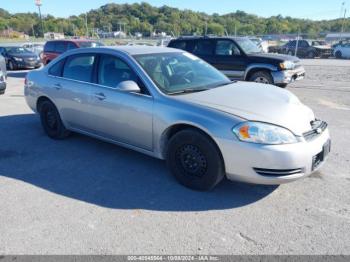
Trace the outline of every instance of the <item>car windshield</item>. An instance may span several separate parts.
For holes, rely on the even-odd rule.
[[[243,51],[247,54],[261,53],[261,49],[253,42],[249,39],[245,38],[241,38],[239,39],[235,39],[237,43]]]
[[[231,81],[223,74],[207,63],[193,55],[188,53],[174,52],[176,53],[163,53],[155,54],[135,55],[134,57],[160,89],[163,92],[167,94],[178,94],[182,93],[203,91],[231,83]]]
[[[14,53],[18,54],[22,53],[26,53],[30,52],[31,54],[31,51],[23,47],[7,47],[6,50],[8,53]]]
[[[99,47],[104,46],[102,43],[98,42],[80,42],[79,45],[82,48]]]

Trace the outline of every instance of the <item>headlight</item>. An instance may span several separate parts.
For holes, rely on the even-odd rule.
[[[263,123],[259,122],[245,122],[240,124],[233,128],[233,133],[237,136],[239,140],[245,142],[270,145],[274,145],[287,144],[297,143],[298,141],[294,134],[290,131],[284,128],[270,124]]]
[[[295,63],[290,61],[286,61],[282,63],[280,63],[280,68],[283,70],[291,70],[295,68]]]
[[[18,57],[13,57],[14,59],[15,60],[20,62],[24,60],[23,59]]]

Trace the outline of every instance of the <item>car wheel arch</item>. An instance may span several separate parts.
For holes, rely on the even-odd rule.
[[[257,66],[252,66],[248,68],[247,68],[244,79],[246,81],[255,73],[260,71],[269,72],[267,73],[271,74],[271,72],[278,71],[278,70],[275,66],[269,65],[255,65]]]
[[[55,105],[55,104],[51,99],[46,96],[41,96],[37,99],[36,108],[37,112],[41,113],[40,112],[40,108],[42,103],[46,101],[48,101]]]
[[[189,130],[194,130],[200,133],[205,136],[212,141],[217,148],[220,153],[220,156],[224,164],[225,164],[220,148],[217,143],[208,132],[204,130],[205,129],[191,124],[185,123],[178,123],[169,127],[165,130],[163,132],[161,136],[160,143],[160,150],[162,158],[165,159],[169,142],[172,137],[178,133],[184,130],[191,129]]]

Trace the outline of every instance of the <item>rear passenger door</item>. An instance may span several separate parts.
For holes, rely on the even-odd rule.
[[[91,109],[90,100],[92,89],[93,75],[96,58],[96,54],[80,54],[67,57],[65,60],[61,60],[49,69],[50,81],[48,84],[50,87],[51,96],[55,98],[55,102],[60,112],[62,120],[71,128],[77,129],[83,131],[92,132],[94,129],[94,123],[91,122]]]
[[[199,39],[195,41],[194,40],[194,45],[192,51],[193,54],[199,57],[209,63],[213,65],[213,64],[215,61],[214,51],[215,47],[215,40],[211,39]]]

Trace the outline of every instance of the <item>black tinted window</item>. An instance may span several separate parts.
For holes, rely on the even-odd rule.
[[[58,62],[52,66],[49,70],[49,75],[56,76],[62,76],[62,72],[64,63],[64,60],[62,60]]]
[[[92,77],[93,67],[95,59],[95,56],[90,54],[85,54],[87,55],[77,55],[68,57],[68,58],[65,64],[63,72],[63,77],[71,79],[76,80],[87,82],[91,82],[92,81]]]
[[[198,40],[194,47],[193,53],[199,55],[212,55],[213,53],[214,46],[213,41],[209,40]]]
[[[169,47],[175,48],[179,49],[186,50],[186,42],[184,41],[172,41],[169,45]]]
[[[45,45],[44,51],[47,52],[54,52],[55,50],[55,43],[53,42],[47,42]]]
[[[137,82],[138,82],[138,77],[130,67],[123,61],[116,57],[108,55],[102,55],[100,59],[100,63],[98,73],[98,83],[105,86],[116,88],[120,82],[131,80]]]
[[[67,50],[76,49],[77,47],[74,43],[68,42],[67,45]]]
[[[60,53],[62,53],[66,51],[66,46],[65,42],[56,42],[55,47],[55,52]]]

